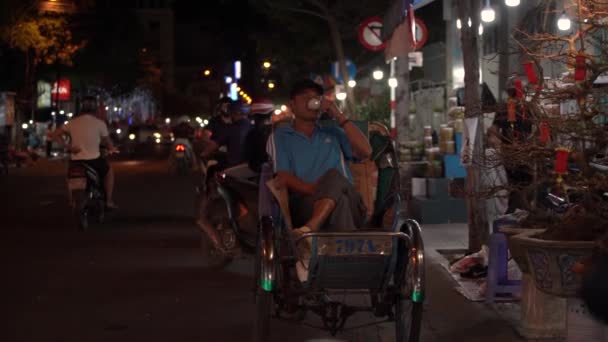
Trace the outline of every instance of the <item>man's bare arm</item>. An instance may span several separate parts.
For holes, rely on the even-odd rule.
[[[372,153],[372,149],[367,138],[360,129],[353,124],[337,107],[334,102],[327,99],[324,99],[322,103],[321,108],[326,111],[329,115],[335,119],[339,126],[343,128],[346,136],[352,147],[354,156],[362,160],[370,159]]]

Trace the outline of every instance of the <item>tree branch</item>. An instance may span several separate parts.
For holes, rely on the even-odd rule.
[[[296,13],[305,14],[309,15],[310,16],[316,17],[325,21],[329,21],[328,17],[315,11],[297,8],[278,5],[273,3],[273,7],[277,9]]]

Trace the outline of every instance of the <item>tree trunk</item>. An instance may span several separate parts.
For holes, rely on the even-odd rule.
[[[396,98],[395,117],[396,145],[397,154],[401,156],[401,150],[408,139],[409,125],[409,102],[410,98],[409,77],[409,57],[399,57],[395,63],[395,76],[398,82],[398,86],[396,89]],[[409,199],[410,190],[410,172],[400,172],[400,185],[402,194],[404,199]]]
[[[343,46],[341,37],[335,17],[328,12],[324,14],[327,17],[330,33],[335,50],[343,82],[344,88],[347,94],[346,105],[350,118],[354,119],[358,119],[358,114],[356,111],[354,93],[348,85],[349,78]]]
[[[473,143],[474,151],[471,164],[467,168],[467,176],[466,180],[469,233],[469,251],[478,251],[487,240],[489,232],[484,199],[479,196],[481,188],[480,179],[480,165],[483,161],[484,154],[483,137],[484,131],[479,92],[479,63],[478,34],[480,6],[478,1],[458,0],[457,4],[459,17],[463,23],[461,31],[461,40],[465,74],[465,118],[478,118],[479,121]],[[470,28],[467,23],[471,16],[472,25]]]

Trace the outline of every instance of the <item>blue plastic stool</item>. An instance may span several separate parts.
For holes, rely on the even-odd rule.
[[[517,221],[504,219],[493,221],[493,232],[489,238],[489,250],[488,271],[486,281],[486,302],[490,303],[494,302],[497,294],[507,294],[512,295],[521,293],[521,280],[508,280],[508,254],[507,239],[505,234],[498,232],[498,228],[517,225]]]

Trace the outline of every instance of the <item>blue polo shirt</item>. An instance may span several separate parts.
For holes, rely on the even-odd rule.
[[[291,126],[276,128],[269,141],[269,152],[274,160],[275,172],[282,171],[290,172],[307,183],[314,183],[325,173],[331,169],[337,169],[352,183],[352,177],[347,162],[353,159],[352,148],[343,130],[338,127],[316,127],[311,138],[299,132]]]

